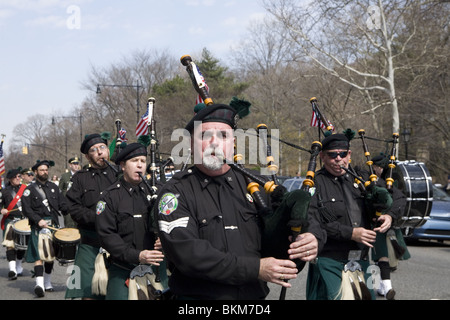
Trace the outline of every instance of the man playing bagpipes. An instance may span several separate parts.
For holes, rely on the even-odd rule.
[[[236,110],[228,105],[220,104],[212,104],[198,111],[185,128],[189,135],[193,152],[194,166],[176,174],[164,186],[160,192],[156,204],[161,242],[172,273],[169,279],[169,288],[177,299],[264,299],[269,292],[267,281],[285,287],[292,286],[286,280],[295,279],[299,270],[293,260],[300,259],[305,262],[313,260],[318,252],[318,241],[323,242],[325,235],[317,224],[309,221],[309,231],[294,239],[289,246],[288,233],[284,235],[287,245],[278,252],[286,258],[277,258],[273,256],[263,256],[263,233],[264,229],[262,215],[271,215],[271,209],[264,212],[258,209],[254,199],[247,190],[247,182],[243,174],[230,168],[234,152],[234,141],[233,130],[236,129],[238,116]],[[278,207],[288,208],[294,206],[281,200]],[[309,203],[309,194],[304,194],[302,206]],[[285,224],[284,229],[290,230]]]
[[[6,248],[6,257],[8,262],[9,268],[8,278],[11,280],[16,280],[18,275],[22,275],[23,269],[22,264],[22,260],[26,251],[26,250],[15,248],[14,243],[13,230],[13,226],[15,222],[21,219],[24,219],[22,212],[21,198],[26,187],[26,185],[21,183],[21,172],[22,168],[12,169],[7,172],[6,177],[10,183],[0,192],[1,212],[3,216],[1,222],[1,227],[3,231],[3,244]]]
[[[94,290],[93,292],[92,282],[95,272],[95,265],[96,259],[100,252],[100,241],[95,228],[96,206],[101,192],[103,191],[117,180],[115,168],[108,165],[108,161],[110,156],[110,152],[107,145],[110,134],[106,133],[99,134],[95,133],[86,135],[81,145],[80,150],[85,156],[88,161],[90,166],[78,171],[73,175],[71,188],[67,191],[66,195],[69,205],[69,212],[72,218],[76,223],[81,235],[81,242],[77,250],[74,264],[80,269],[80,286],[67,287],[65,298],[100,299],[104,299],[105,296]]]
[[[51,283],[51,274],[55,260],[49,227],[59,227],[59,215],[67,215],[67,202],[57,185],[47,180],[48,176],[49,168],[54,165],[54,161],[42,160],[38,160],[32,168],[35,174],[36,182],[31,184],[25,189],[22,199],[22,207],[24,216],[28,218],[31,230],[30,238],[26,254],[26,262],[30,263],[34,263],[34,272],[36,279],[36,285],[34,289],[35,294],[39,297],[43,297],[46,291],[53,291],[53,287]]]
[[[348,172],[351,155],[349,135],[341,134],[332,134],[322,140],[322,150],[319,156],[324,166],[316,173],[315,180],[316,188],[315,193],[311,200],[308,214],[318,217],[327,233],[327,241],[319,255],[315,264],[310,264],[307,285],[307,299],[316,300],[351,299],[371,299],[375,297],[373,291],[366,286],[365,282],[370,274],[366,273],[369,263],[367,255],[368,248],[373,247],[377,232],[386,232],[389,228],[392,220],[389,215],[376,216],[375,211],[388,209],[393,202],[387,189],[372,185],[363,193],[360,188],[361,187]],[[361,172],[357,174],[362,177],[362,181],[367,180],[368,172]],[[373,220],[375,216],[380,226],[373,228]]]
[[[153,300],[158,299],[157,295],[167,288],[167,277],[165,265],[163,261],[164,255],[161,251],[161,244],[152,231],[153,219],[151,212],[153,201],[143,178],[146,168],[147,149],[142,143],[131,143],[118,153],[115,163],[120,165],[123,175],[118,181],[103,192],[97,205],[96,220],[96,228],[102,246],[110,255],[108,265],[108,282],[106,296],[106,300],[120,300],[149,299]]]

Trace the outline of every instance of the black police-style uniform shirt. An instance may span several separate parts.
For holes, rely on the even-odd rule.
[[[322,225],[327,233],[327,240],[319,256],[342,260],[347,260],[350,250],[363,250],[365,246],[361,243],[351,240],[353,228],[358,227],[362,227],[369,228],[371,218],[366,212],[363,195],[357,184],[356,185],[353,178],[346,173],[344,182],[350,191],[353,198],[353,203],[359,211],[358,223],[353,220],[348,210],[350,206],[345,197],[339,178],[331,175],[326,169],[322,168],[316,172],[315,179],[315,193],[311,200],[308,212],[308,214],[316,217],[322,221]],[[323,209],[327,211],[326,216],[323,212]],[[368,176],[364,174],[363,178]]]
[[[151,197],[143,182],[136,186],[125,181],[122,177],[114,184],[102,192],[97,206],[96,215],[96,227],[100,240],[101,246],[110,253],[112,260],[124,266],[135,265],[139,264],[139,254],[143,249],[152,250],[155,238],[150,228],[151,224],[150,214],[151,204]]]
[[[100,193],[111,185],[117,180],[115,171],[109,166],[103,169],[95,169],[90,167],[76,172],[72,177],[72,187],[67,191],[66,195],[69,205],[69,212],[72,218],[77,223],[78,228],[95,232],[95,214],[96,206],[100,196]]]
[[[51,217],[54,224],[59,226],[59,221],[58,216],[61,214],[66,215],[68,210],[67,202],[57,185],[49,181],[42,183],[37,181],[34,183],[29,185],[25,190],[22,197],[22,208],[24,216],[28,218],[31,226],[37,226],[39,221],[46,217]]]
[[[268,293],[268,288],[265,282],[258,280],[260,261],[261,241],[260,220],[253,200],[246,190],[247,185],[243,176],[230,169],[226,174],[218,177],[208,177],[194,167],[174,175],[164,186],[160,192],[155,208],[158,216],[159,233],[165,255],[173,269],[169,282],[169,286],[174,294],[202,299],[263,299]]]
[[[21,186],[21,183],[17,186],[13,186],[9,184],[9,185],[2,190],[0,192],[0,207],[7,208],[14,199],[18,192]],[[19,199],[16,204],[12,209],[16,209],[17,208],[19,210],[12,211],[9,213],[8,218],[20,218],[23,216],[22,213],[22,208],[21,199]],[[23,198],[23,193],[22,196]]]

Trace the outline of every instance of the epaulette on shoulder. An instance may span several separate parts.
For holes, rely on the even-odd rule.
[[[76,172],[77,173],[85,173],[90,172],[90,167],[86,167],[88,168],[83,168]]]
[[[181,180],[191,175],[192,175],[193,172],[192,167],[185,170],[177,172],[172,176],[171,180]]]
[[[121,184],[119,181],[117,181],[99,193],[102,194],[106,194],[112,191],[120,188]]]

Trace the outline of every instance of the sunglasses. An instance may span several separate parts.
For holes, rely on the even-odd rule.
[[[343,151],[339,152],[327,152],[327,156],[333,159],[337,158],[337,156],[341,156],[339,157],[343,158],[347,157],[348,153],[348,151]]]

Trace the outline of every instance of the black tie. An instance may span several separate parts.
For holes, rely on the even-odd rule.
[[[238,222],[238,218],[239,212],[236,212],[236,207],[235,202],[237,200],[231,187],[225,179],[233,179],[227,176],[223,176],[215,180],[220,184],[219,191],[219,204],[221,209],[224,229],[228,246],[228,249],[237,255],[243,255],[245,252],[244,247],[241,236],[241,230],[239,230]],[[238,189],[236,192],[240,192]]]

